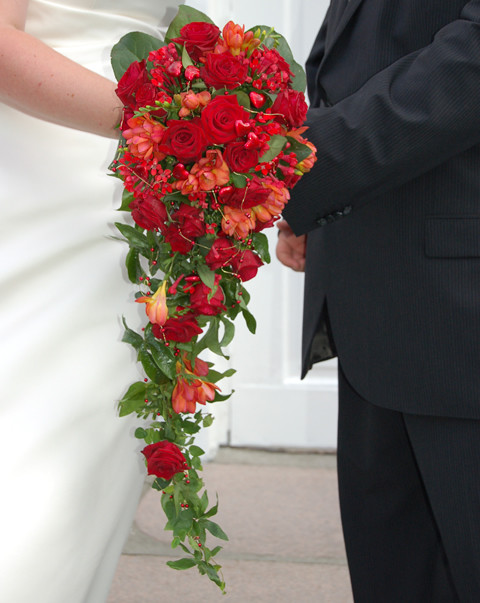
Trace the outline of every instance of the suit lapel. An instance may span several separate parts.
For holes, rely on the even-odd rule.
[[[348,0],[344,10],[340,18],[335,26],[333,31],[332,36],[328,41],[328,45],[326,46],[325,53],[323,57],[322,64],[328,56],[335,45],[351,19],[363,1],[364,0]]]

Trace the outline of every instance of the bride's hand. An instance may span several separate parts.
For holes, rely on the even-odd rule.
[[[279,230],[279,235],[276,250],[276,255],[280,262],[295,271],[303,272],[305,268],[306,235],[296,236],[286,221],[284,220],[276,223]]]

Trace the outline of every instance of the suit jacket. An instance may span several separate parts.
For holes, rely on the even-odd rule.
[[[308,233],[303,336],[303,376],[314,362],[337,355],[351,384],[363,397],[381,406],[406,412],[480,418],[480,0],[333,0],[306,66],[310,101],[307,136],[318,148],[318,160],[313,169],[297,185],[283,215],[297,234]]]

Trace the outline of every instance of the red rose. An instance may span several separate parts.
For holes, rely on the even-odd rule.
[[[170,120],[167,124],[167,131],[163,143],[160,148],[161,151],[175,156],[181,163],[190,163],[199,160],[208,143],[199,119],[191,120]]]
[[[161,229],[165,229],[165,222],[168,217],[165,205],[156,197],[149,193],[144,193],[143,195],[133,199],[129,206],[132,211],[132,218],[141,227],[148,230]]]
[[[279,93],[272,106],[271,110],[272,114],[278,113],[282,116],[275,116],[276,121],[284,122],[291,127],[300,127],[304,122],[306,118],[308,107],[303,93],[292,89],[287,89]]]
[[[223,144],[233,141],[238,138],[236,127],[236,121],[249,121],[249,114],[243,107],[239,105],[236,95],[223,95],[213,98],[203,110],[201,116],[201,123],[210,141],[216,144]]]
[[[142,60],[141,62],[133,62],[128,68],[118,83],[116,93],[124,105],[132,107],[136,107],[135,98],[135,93],[141,86],[149,81],[148,74],[146,68],[146,61]]]
[[[211,270],[216,270],[230,263],[233,257],[239,253],[238,249],[233,244],[231,240],[223,236],[220,236],[214,241],[210,250],[204,259]]]
[[[175,42],[184,45],[190,57],[195,61],[199,61],[199,59],[207,53],[213,51],[220,35],[220,30],[216,25],[205,22],[192,22],[182,27],[180,31],[180,37],[172,40]]]
[[[137,90],[135,96],[136,108],[143,107],[149,105],[154,105],[156,98],[156,89],[151,83],[147,82],[142,84]]]
[[[232,171],[243,173],[247,172],[258,164],[259,155],[258,150],[245,148],[244,142],[234,142],[227,145],[224,155],[225,160]]]
[[[216,290],[213,296],[209,300],[208,298],[212,290],[201,281],[196,283],[193,288],[190,299],[190,309],[197,315],[201,314],[206,315],[215,315],[227,310],[223,303],[224,297],[223,291],[219,285],[220,279],[221,279],[220,275],[216,275],[215,280]]]
[[[169,341],[184,342],[189,342],[194,337],[202,333],[202,329],[198,325],[196,318],[190,313],[189,313],[175,317],[169,318],[162,327],[155,324],[152,327],[152,332],[159,340],[164,338]]]
[[[230,263],[235,273],[239,275],[242,281],[246,281],[255,277],[259,267],[263,265],[263,263],[259,256],[247,249],[243,252],[235,256]]]
[[[194,242],[193,240],[187,239],[183,236],[179,228],[172,223],[163,233],[166,242],[169,243],[173,252],[178,252],[185,255],[193,248]]]
[[[206,56],[206,63],[201,68],[200,75],[207,85],[214,88],[219,89],[224,87],[228,89],[232,89],[244,83],[248,72],[248,68],[241,58],[233,56],[228,51],[220,54],[211,53]]]
[[[191,206],[185,203],[183,203],[179,209],[172,214],[172,219],[178,226],[184,236],[191,239],[201,236],[205,233],[204,215],[202,210],[196,207]]]
[[[186,460],[178,447],[174,443],[167,441],[160,441],[146,446],[142,451],[146,459],[148,474],[157,476],[166,480],[169,480],[177,473],[183,472],[186,467]]]
[[[239,209],[248,209],[265,203],[270,195],[270,191],[263,186],[260,179],[255,176],[249,183],[248,188],[236,188],[231,186],[220,188],[219,197],[220,202],[231,207]]]

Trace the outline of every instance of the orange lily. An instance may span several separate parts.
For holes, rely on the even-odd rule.
[[[151,323],[156,324],[160,326],[164,325],[168,317],[168,308],[166,302],[166,289],[167,281],[165,280],[157,290],[153,296],[143,296],[136,299],[135,301],[139,303],[146,303],[145,311]]]

